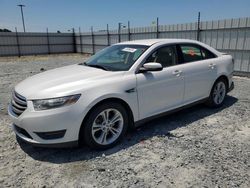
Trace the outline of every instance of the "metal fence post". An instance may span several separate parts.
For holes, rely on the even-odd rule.
[[[92,25],[91,30],[92,44],[92,53],[95,54],[95,49],[94,36],[93,27]]]
[[[18,49],[18,57],[22,56],[21,55],[20,47],[18,34],[17,29],[15,26],[16,36],[16,41]]]
[[[224,25],[223,27],[223,31],[222,44],[222,49],[224,49],[224,40],[225,36],[223,35],[225,35],[226,21],[225,19],[224,22],[223,26]]]
[[[130,21],[128,21],[128,41],[132,40],[131,39],[130,26]]]
[[[229,40],[228,49],[231,49],[231,34],[233,26],[233,19],[232,17],[230,27]]]
[[[217,27],[216,40],[215,48],[218,49],[218,46],[217,48],[218,44],[218,40],[219,30],[219,24],[220,22],[218,20],[217,24],[218,22]]]
[[[48,28],[46,29],[47,35],[47,42],[48,50],[48,54],[50,54],[50,44],[49,37]]]
[[[157,16],[156,29],[156,38],[159,38],[159,18]]]
[[[240,19],[239,17],[238,22],[238,23],[236,31],[237,31],[236,38],[235,46],[234,50],[237,50],[238,41],[239,35]]]
[[[81,30],[80,26],[79,28],[79,33],[80,47],[81,53],[83,53],[82,39]]]
[[[118,23],[118,42],[121,42],[121,35],[120,37],[121,29],[121,24],[123,23]]]
[[[200,39],[200,12],[198,12],[198,17],[197,30],[197,41],[201,40]]]
[[[110,38],[109,29],[109,25],[107,23],[107,45],[110,46]]]
[[[75,29],[73,28],[72,29],[73,44],[73,52],[76,53],[77,52],[76,41]]]
[[[242,67],[243,55],[245,47],[246,41],[247,28],[248,20],[250,18],[246,18],[246,22],[245,26],[244,37],[242,48],[241,62],[241,66],[240,70],[242,70]],[[250,64],[250,57],[249,55],[248,67],[246,71],[250,71],[249,70],[250,65],[249,67]]]

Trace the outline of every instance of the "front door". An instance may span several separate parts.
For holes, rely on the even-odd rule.
[[[137,80],[137,88],[139,107],[139,115],[141,119],[152,116],[171,109],[182,104],[184,92],[184,78],[179,66],[177,65],[178,61],[175,44],[172,46],[168,46],[162,47],[153,52],[147,59],[144,63],[151,62],[157,62],[162,64],[164,70],[153,72],[138,73],[136,76]]]

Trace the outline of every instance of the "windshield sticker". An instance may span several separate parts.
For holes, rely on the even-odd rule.
[[[138,49],[131,48],[125,47],[127,48],[122,49],[122,51],[133,53]]]

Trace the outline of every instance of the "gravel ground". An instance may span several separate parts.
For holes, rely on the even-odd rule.
[[[250,112],[250,79],[246,78],[234,77],[235,88],[226,99],[224,106],[218,109],[212,109],[199,105],[147,123],[143,126],[128,134],[124,140],[116,147],[105,151],[94,151],[87,148],[56,149],[36,148],[17,140],[10,127],[11,121],[7,115],[6,108],[10,97],[10,93],[15,84],[27,77],[40,72],[44,69],[46,70],[56,67],[82,62],[87,56],[71,55],[35,56],[16,58],[0,58],[0,187],[250,187]]]

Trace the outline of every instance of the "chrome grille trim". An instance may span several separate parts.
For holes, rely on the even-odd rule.
[[[24,100],[22,100],[17,97],[16,97],[16,95],[13,94],[12,96],[14,101],[17,101],[17,103],[22,104],[22,105],[26,105],[26,100],[24,99]],[[25,101],[24,101],[25,100]]]
[[[12,95],[11,105],[11,109],[16,116],[19,116],[26,110],[27,106],[27,102],[25,98],[24,96],[23,98],[23,96],[19,94],[14,91]]]
[[[15,96],[16,96],[21,99],[21,100],[26,101],[26,98],[16,92],[14,92]]]
[[[12,105],[18,107],[18,109],[22,109],[25,110],[26,108],[26,106],[22,106],[17,103],[13,100],[11,101],[12,103]]]

